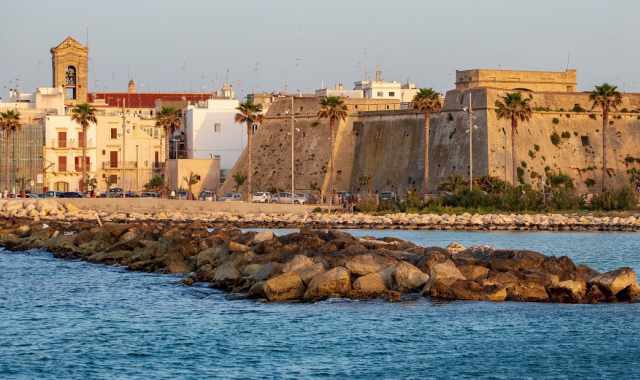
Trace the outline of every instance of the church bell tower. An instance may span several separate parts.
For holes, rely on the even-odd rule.
[[[87,94],[88,90],[87,86],[88,82],[88,48],[80,43],[72,37],[67,37],[64,41],[50,50],[52,55],[53,87],[62,88],[65,96],[65,104],[72,105],[88,102]]]

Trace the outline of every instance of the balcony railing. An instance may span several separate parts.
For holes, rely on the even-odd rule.
[[[46,141],[46,148],[53,149],[82,149],[82,144],[79,140],[75,139],[67,139],[66,141],[62,140],[54,139],[50,139]],[[95,149],[95,143],[93,139],[87,139],[87,149]]]
[[[143,165],[138,163],[139,162],[131,161],[123,161],[125,162],[119,161],[118,162],[112,161],[102,162],[102,169],[105,170],[116,170],[131,169],[135,169],[142,168]]]

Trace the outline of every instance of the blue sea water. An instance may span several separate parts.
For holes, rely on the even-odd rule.
[[[238,299],[207,287],[184,287],[176,276],[129,272],[123,269],[74,261],[57,260],[45,252],[8,253],[0,251],[0,379],[223,379],[314,378],[397,379],[403,378],[508,379],[538,378],[561,379],[640,379],[640,304],[572,305],[523,303],[437,302],[424,298],[403,302],[330,300],[313,304],[274,304]],[[565,255],[603,271],[626,265],[640,269],[640,233],[499,233],[390,231],[353,231],[358,235],[395,236],[422,244],[443,246],[455,239],[466,245],[487,244],[502,248],[528,248],[554,255]]]

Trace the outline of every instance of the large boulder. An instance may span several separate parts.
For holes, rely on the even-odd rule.
[[[349,295],[351,288],[351,282],[350,273],[345,267],[336,267],[323,273],[316,275],[311,281],[303,297],[308,300],[315,300],[333,297],[344,297]]]
[[[297,273],[292,272],[288,272],[275,277],[268,280],[264,283],[263,290],[265,297],[270,301],[281,301],[301,299],[305,293],[305,288],[301,278]],[[254,289],[254,293],[258,293],[258,289]]]
[[[310,258],[304,255],[296,255],[289,261],[283,266],[282,271],[283,273],[294,272],[305,268],[314,265],[314,261]]]
[[[490,263],[490,268],[495,271],[502,271],[504,272],[522,270],[534,270],[539,268],[545,261],[545,256],[540,253],[531,251],[496,250],[492,253]]]
[[[357,278],[353,283],[352,296],[359,298],[371,298],[383,295],[387,292],[391,281],[390,270],[386,270],[381,272],[371,273]]]
[[[549,300],[549,296],[544,285],[538,282],[523,280],[510,285],[506,287],[507,293],[507,299],[512,301],[535,302],[544,302]]]
[[[395,267],[394,276],[395,284],[398,291],[405,292],[410,291],[421,287],[429,280],[429,276],[413,265],[404,261],[400,261]]]
[[[273,232],[269,230],[265,231],[259,232],[252,238],[255,243],[259,243],[272,240],[275,236]]]
[[[610,296],[614,296],[624,289],[630,286],[637,285],[637,275],[633,269],[626,267],[598,275],[594,277],[589,282],[596,285]]]
[[[458,280],[466,280],[465,277],[451,260],[449,258],[443,262],[436,263],[431,266],[429,274],[431,281],[435,282],[448,283],[452,283]]]
[[[583,302],[585,299],[587,288],[585,281],[565,280],[553,285],[548,288],[549,293],[552,301],[566,303],[576,303]]]
[[[197,255],[196,262],[197,266],[200,267],[209,264],[215,267],[219,265],[224,261],[230,258],[228,250],[224,245],[218,245],[211,248],[206,249],[202,251]]]
[[[299,274],[304,284],[308,285],[314,277],[324,272],[325,272],[325,266],[321,263],[314,263],[313,265],[302,268],[294,272]]]
[[[468,264],[463,265],[459,265],[457,266],[460,271],[466,279],[474,281],[481,280],[487,278],[489,271],[488,267],[478,265]]]
[[[447,249],[448,253],[452,254],[457,254],[465,250],[466,248],[461,243],[457,242],[454,241],[447,246]]]
[[[465,300],[488,301],[492,301],[497,302],[506,300],[507,292],[505,288],[495,285],[489,285],[485,286],[478,283],[478,282],[466,280],[457,280],[451,283],[448,283],[440,281],[435,281],[432,285],[429,292],[430,296],[434,298],[454,300]]]
[[[241,276],[239,272],[233,263],[229,262],[225,262],[225,263],[216,268],[213,275],[213,282],[216,286],[225,288],[233,285]]]
[[[367,275],[366,274],[378,272],[395,263],[395,260],[383,256],[370,254],[364,254],[351,257],[346,261],[345,266],[351,273],[357,276]]]

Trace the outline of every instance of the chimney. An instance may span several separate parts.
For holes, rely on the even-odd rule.
[[[136,92],[136,85],[134,80],[132,79],[131,79],[128,84],[128,93],[131,94],[135,94]]]

